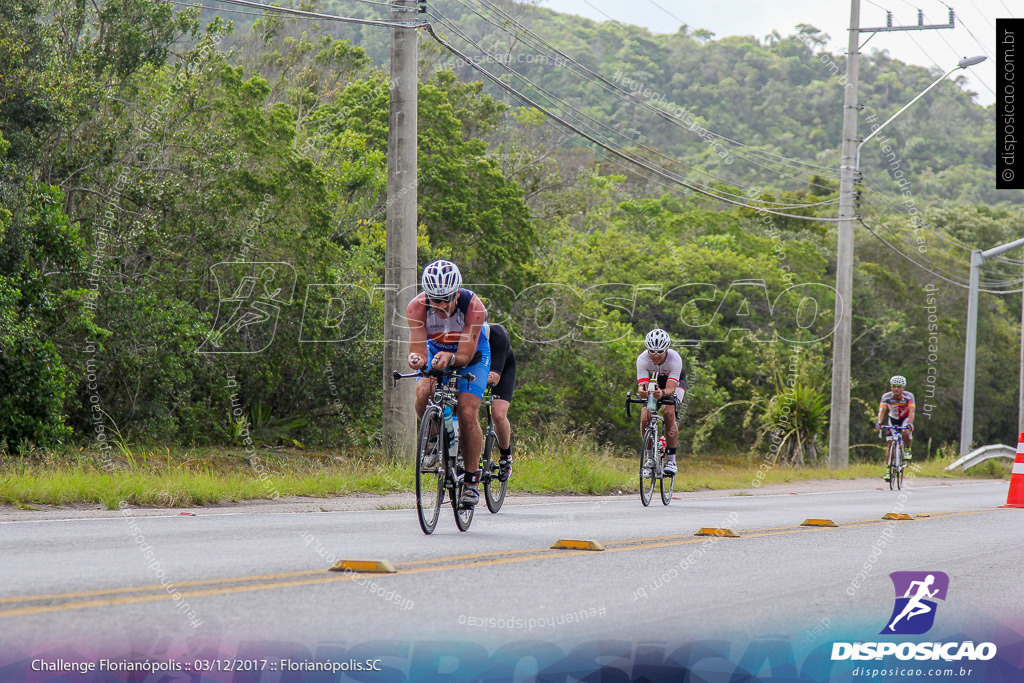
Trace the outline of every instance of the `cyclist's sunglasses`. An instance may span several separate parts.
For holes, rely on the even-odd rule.
[[[435,304],[439,305],[444,304],[448,304],[455,299],[455,295],[450,295],[452,296],[438,298],[427,296],[426,299],[429,304]]]

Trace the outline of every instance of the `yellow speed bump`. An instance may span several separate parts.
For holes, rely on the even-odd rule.
[[[606,549],[598,542],[591,540],[558,539],[550,549],[570,549],[581,550],[602,551]]]
[[[328,571],[341,572],[346,571],[364,573],[395,573],[397,571],[391,563],[385,560],[338,560]]]
[[[694,535],[699,536],[734,537],[740,537],[735,532],[730,529],[724,528],[715,528],[701,527]]]
[[[926,518],[930,517],[930,514],[926,513],[920,513],[915,516],[918,518]]]
[[[913,516],[908,514],[900,513],[894,513],[890,512],[883,515],[882,519],[895,520],[913,520]]]
[[[811,518],[803,520],[801,526],[831,527],[838,527],[832,520],[826,519],[820,519]]]

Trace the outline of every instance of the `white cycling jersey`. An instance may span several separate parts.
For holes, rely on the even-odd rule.
[[[663,363],[655,364],[646,350],[639,355],[636,362],[637,379],[638,383],[647,382],[650,377],[657,376],[658,386],[664,389],[668,380],[673,379],[677,381],[677,386],[674,394],[677,401],[681,401],[684,395],[686,383],[681,356],[674,349],[668,349]]]

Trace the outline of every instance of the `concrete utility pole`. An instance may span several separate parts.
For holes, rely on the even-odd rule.
[[[851,15],[847,57],[840,169],[840,188],[836,276],[835,331],[833,339],[833,367],[829,445],[829,467],[835,469],[848,466],[849,446],[852,322],[853,227],[856,216],[856,184],[859,180],[859,149],[857,128],[860,34],[901,31],[943,29],[955,28],[955,12],[949,10],[949,24],[924,25],[922,12],[918,12],[918,24],[909,26],[892,26],[892,13],[888,13],[886,27],[860,28],[860,0],[851,0]],[[924,94],[924,91],[869,135],[865,142]],[[957,68],[965,68],[980,61],[976,58],[961,60]],[[926,92],[943,80],[944,76],[931,85]]]
[[[415,28],[393,27],[392,31],[389,130],[385,279],[383,443],[384,458],[393,463],[412,463],[415,457],[416,423],[413,382],[406,381],[396,384],[392,377],[392,371],[409,372],[407,361],[409,333],[405,318],[406,309],[416,290],[417,280],[416,247],[417,205],[417,85],[418,37]],[[391,17],[394,22],[411,23],[416,19],[417,0],[393,0]]]
[[[833,341],[832,387],[829,444],[829,466],[832,470],[848,466],[852,324],[853,223],[855,216],[855,180],[857,146],[859,55],[859,28],[860,0],[851,0],[851,10],[846,69],[840,168],[840,197],[837,248],[835,317],[836,325]]]

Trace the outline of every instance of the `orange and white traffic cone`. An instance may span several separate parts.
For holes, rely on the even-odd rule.
[[[1012,468],[1010,485],[1006,504],[999,507],[1012,508],[1024,508],[1024,432],[1022,432],[1019,437],[1014,464]]]

